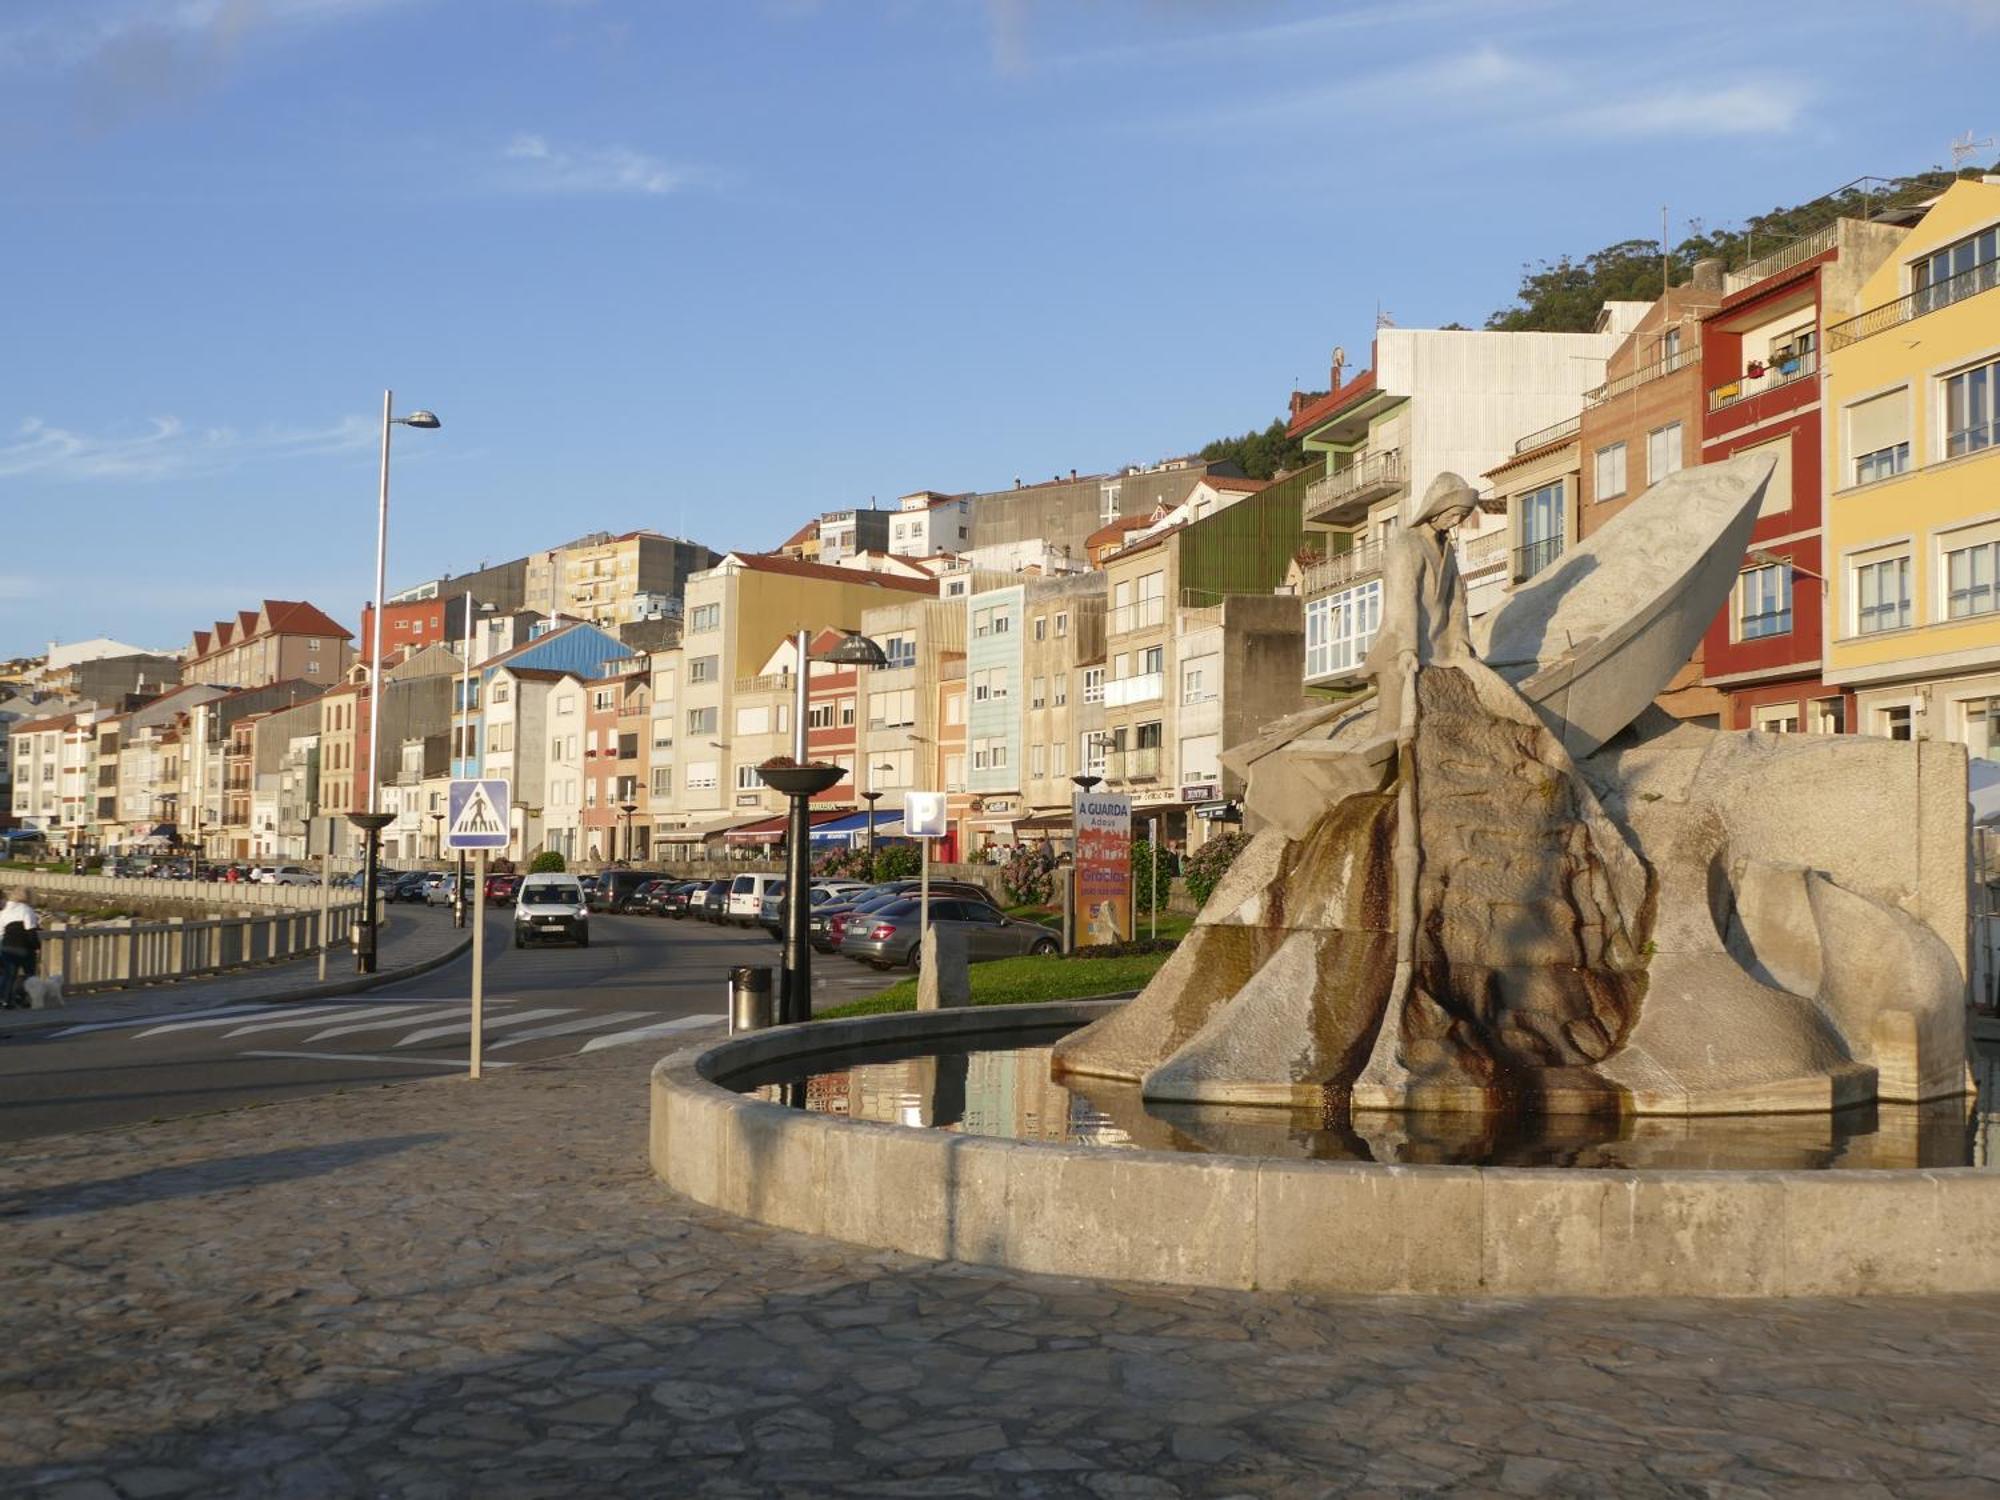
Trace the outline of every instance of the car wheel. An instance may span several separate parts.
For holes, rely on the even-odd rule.
[[[578,935],[577,942],[577,946],[587,948],[590,944],[589,933],[586,931]]]
[[[1053,956],[1059,952],[1059,944],[1053,939],[1044,938],[1036,941],[1029,950],[1030,954],[1036,956]]]
[[[514,935],[513,945],[516,949],[520,949],[524,947],[525,943],[523,938],[518,929]]]

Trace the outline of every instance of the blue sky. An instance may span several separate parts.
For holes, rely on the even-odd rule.
[[[1405,326],[1478,320],[1509,299],[1523,262],[1658,233],[1660,208],[1715,226],[1873,174],[1947,161],[1953,136],[2000,133],[2000,0],[1633,5],[1534,0],[1357,0],[1337,5],[1177,0],[7,0],[0,4],[0,350],[0,655],[100,633],[160,646],[263,596],[311,598],[352,626],[372,584],[376,425],[383,386],[441,414],[444,430],[400,437],[394,474],[390,587],[606,528],[656,527],[724,547],[769,548],[812,512],[922,487],[970,489],[1154,459],[1269,421],[1295,383],[1322,385],[1331,347],[1365,350],[1377,302]]]

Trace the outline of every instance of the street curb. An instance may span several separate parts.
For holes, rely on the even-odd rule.
[[[471,948],[472,934],[468,932],[446,950],[427,959],[370,975],[310,984],[297,989],[259,997],[245,1003],[280,1005],[366,992],[426,974],[463,956]],[[32,1032],[62,1024],[79,1024],[59,1006],[0,1022],[0,1038]],[[131,1017],[133,1024],[145,1024],[151,1017]]]

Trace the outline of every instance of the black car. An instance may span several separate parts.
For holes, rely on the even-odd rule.
[[[726,920],[728,895],[733,882],[729,879],[718,879],[702,885],[690,899],[689,908],[690,914],[713,923],[720,923]]]
[[[596,886],[590,893],[590,904],[593,909],[609,913],[628,913],[641,909],[633,904],[633,899],[642,887],[661,878],[657,872],[631,869],[608,869],[598,876]]]
[[[691,897],[705,888],[700,881],[674,881],[657,888],[649,897],[650,906],[659,914],[679,919],[689,915]]]
[[[391,872],[386,876],[378,876],[378,887],[385,901],[422,903],[426,901],[426,876],[424,872],[405,873],[399,874]]]

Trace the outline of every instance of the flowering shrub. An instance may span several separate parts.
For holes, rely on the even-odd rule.
[[[921,855],[918,849],[907,844],[897,844],[878,848],[870,876],[876,883],[914,877],[918,874],[921,862]]]
[[[1045,906],[1052,903],[1055,892],[1052,860],[1039,848],[1023,845],[1017,847],[1000,872],[1002,889],[1011,904]]]
[[[1200,908],[1205,905],[1240,852],[1249,842],[1248,836],[1238,831],[1230,831],[1210,838],[1186,861],[1184,873],[1189,894]]]
[[[566,871],[566,859],[559,851],[545,850],[535,855],[530,866],[530,873],[561,873]]]

